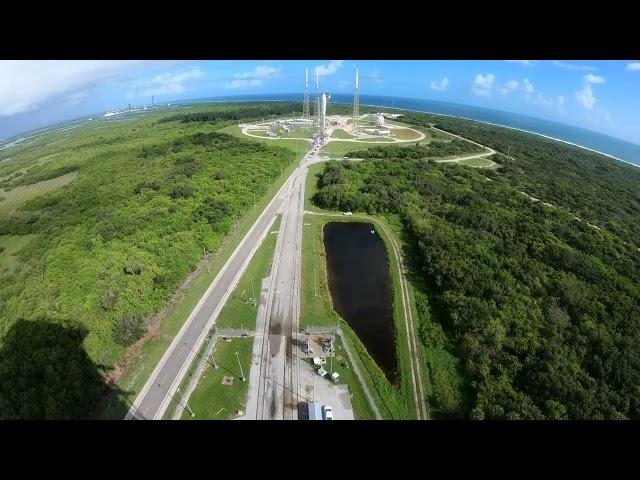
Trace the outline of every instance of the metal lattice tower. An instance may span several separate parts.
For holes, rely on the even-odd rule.
[[[356,68],[355,85],[354,97],[353,112],[353,119],[354,123],[355,133],[357,133],[359,114],[359,72]]]
[[[305,90],[304,97],[303,112],[302,117],[303,119],[309,117],[309,91],[308,72],[308,68],[305,68]]]
[[[314,116],[315,116],[319,127],[320,117],[320,108],[319,87],[319,79],[318,74],[316,71],[315,92],[315,109]]]

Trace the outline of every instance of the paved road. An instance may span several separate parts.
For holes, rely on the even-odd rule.
[[[266,317],[260,332],[261,340],[255,342],[254,357],[259,358],[259,368],[252,370],[259,374],[257,381],[250,384],[247,409],[257,419],[280,420],[297,420],[297,409],[298,401],[303,398],[299,389],[300,360],[297,354],[299,317],[300,313],[301,265],[301,250],[304,200],[304,187],[308,165],[319,160],[313,153],[309,153],[294,174],[288,195],[282,206],[282,218],[271,271],[266,308]]]
[[[257,249],[268,232],[291,187],[293,181],[299,174],[299,166],[271,201],[223,267],[177,334],[129,410],[125,419],[161,419],[172,402],[180,402],[180,394],[177,390],[219,313]]]

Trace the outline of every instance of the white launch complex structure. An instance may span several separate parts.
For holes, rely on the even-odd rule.
[[[317,132],[318,136],[322,137],[326,136],[327,122],[327,101],[331,99],[331,94],[326,92],[319,95],[319,77],[316,71],[315,92],[315,101],[314,116],[316,120]],[[353,131],[357,139],[359,116],[359,70],[356,68],[355,79],[355,85],[353,109]],[[305,105],[308,100],[308,78],[305,70]],[[303,113],[305,109],[308,113],[308,106],[303,106]]]
[[[276,139],[296,141],[307,139],[317,146],[323,146],[328,142],[336,141],[343,142],[347,141],[368,143],[373,142],[402,143],[420,141],[425,138],[425,134],[407,126],[386,122],[387,118],[394,119],[403,114],[396,113],[360,113],[360,86],[359,69],[355,68],[353,107],[352,114],[327,114],[328,104],[331,98],[331,94],[327,92],[321,92],[319,86],[319,72],[315,70],[315,85],[314,98],[310,100],[310,82],[308,68],[305,68],[304,85],[304,97],[301,117],[293,118],[276,118],[256,123],[240,124],[244,135],[266,139]]]

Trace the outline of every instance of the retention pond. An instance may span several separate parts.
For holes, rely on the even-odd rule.
[[[397,383],[397,365],[393,319],[391,282],[389,262],[384,243],[371,224],[355,222],[329,222],[324,227],[324,244],[327,256],[328,281],[334,308],[356,333],[370,354],[392,384]]]

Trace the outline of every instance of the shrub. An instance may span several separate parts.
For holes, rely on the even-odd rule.
[[[114,307],[118,297],[118,292],[108,291],[104,294],[101,304],[102,308],[106,310],[113,310]]]
[[[130,263],[124,267],[124,271],[126,274],[133,275],[140,275],[142,271],[142,267],[136,262],[132,262]]]
[[[192,187],[184,184],[180,184],[175,186],[171,192],[170,196],[175,199],[180,198],[188,198],[193,196],[194,192]]]
[[[116,321],[113,326],[112,331],[113,338],[115,342],[123,346],[130,346],[144,335],[146,329],[144,319],[139,317],[127,314]]]
[[[134,193],[137,194],[141,193],[142,189],[146,188],[151,189],[157,192],[160,188],[160,184],[159,186],[156,182],[139,182],[134,188]]]

